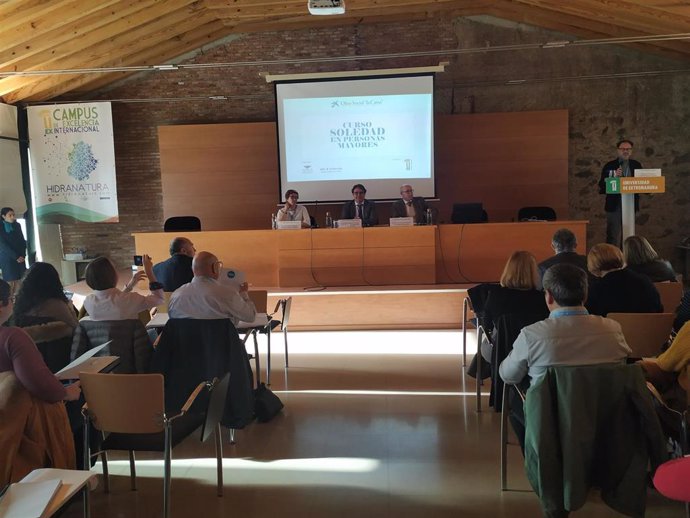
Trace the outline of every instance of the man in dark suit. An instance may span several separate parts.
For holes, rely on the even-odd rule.
[[[542,262],[538,265],[542,279],[546,271],[552,266],[556,264],[572,264],[587,272],[587,257],[579,254],[575,251],[577,246],[577,239],[573,232],[565,228],[556,231],[553,236],[551,245],[555,253],[554,256]]]
[[[415,197],[413,187],[408,184],[404,184],[400,188],[401,199],[394,202],[391,207],[391,217],[413,217],[415,223],[421,225],[426,224],[426,214],[428,207],[426,201],[421,197]]]
[[[184,284],[191,282],[193,277],[192,266],[192,260],[196,251],[193,244],[189,239],[182,237],[176,237],[171,241],[169,250],[171,257],[165,261],[156,264],[153,268],[154,273],[158,281],[163,284],[164,291],[168,292],[172,292]]]
[[[345,203],[342,208],[340,219],[362,219],[362,226],[373,226],[379,223],[374,202],[365,199],[366,189],[362,184],[355,184],[352,189],[353,200]]]
[[[636,169],[642,169],[642,164],[630,158],[633,150],[633,144],[631,140],[623,139],[617,143],[617,151],[618,155],[617,159],[607,162],[603,167],[598,185],[600,194],[606,193],[606,178],[611,177],[633,177]],[[607,218],[606,231],[606,242],[622,249],[622,227],[621,194],[606,194],[605,210]],[[635,212],[639,211],[639,194],[634,195]]]

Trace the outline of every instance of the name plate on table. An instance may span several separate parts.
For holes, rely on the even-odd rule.
[[[277,229],[282,230],[290,230],[301,229],[301,220],[297,221],[277,221]]]
[[[340,219],[335,222],[335,228],[362,228],[362,219]]]
[[[414,219],[411,217],[399,217],[395,218],[390,218],[389,223],[391,227],[403,227],[414,226]]]

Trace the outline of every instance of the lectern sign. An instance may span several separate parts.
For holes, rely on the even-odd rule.
[[[665,193],[665,177],[658,176],[656,177],[616,177],[606,178],[606,194],[612,194],[657,193]]]

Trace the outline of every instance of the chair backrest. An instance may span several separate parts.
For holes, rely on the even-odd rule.
[[[631,358],[645,358],[657,356],[669,338],[672,328],[674,317],[674,313],[608,313],[607,317],[618,322],[621,326],[626,341],[632,351]]]
[[[484,210],[481,202],[475,202],[471,203],[454,203],[451,216],[451,221],[455,224],[478,223],[486,222],[489,219]]]
[[[153,348],[143,323],[138,319],[103,321],[92,321],[88,317],[81,320],[75,332],[72,344],[71,358],[74,359],[93,347],[104,343],[109,340],[113,340],[111,344],[102,354],[107,355],[114,355],[119,357],[119,363],[115,372],[122,374],[144,373],[149,372],[149,365],[153,352]]]
[[[201,231],[201,223],[199,218],[195,216],[175,216],[167,219],[164,224],[164,231],[167,232],[190,231]]]
[[[96,430],[119,433],[156,433],[163,431],[164,397],[164,377],[160,374],[114,374],[80,373],[80,380],[89,415]]]
[[[654,285],[658,292],[660,297],[664,312],[670,313],[674,313],[679,305],[683,296],[683,285],[679,282],[655,282]]]
[[[221,420],[225,409],[230,377],[229,371],[221,380],[216,379],[212,387],[207,408],[204,422],[202,426],[201,441],[204,443],[213,432],[217,425]]]
[[[523,207],[518,210],[518,221],[539,220],[555,221],[557,218],[556,212],[553,208],[544,206],[532,206],[528,207]]]
[[[267,313],[267,308],[268,292],[265,290],[248,290],[248,295],[254,304],[257,312],[260,313]]]
[[[284,299],[283,306],[283,313],[282,317],[281,328],[283,331],[287,331],[289,323],[290,313],[291,309],[292,297],[287,297],[289,298]]]

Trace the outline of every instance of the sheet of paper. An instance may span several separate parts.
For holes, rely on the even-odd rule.
[[[53,479],[40,482],[23,482],[12,484],[8,489],[0,501],[0,516],[4,518],[41,518],[41,517],[55,495],[62,483],[60,479]]]
[[[112,343],[112,341],[105,342],[105,343],[90,349],[55,374],[60,379],[77,379],[79,371],[86,371],[86,365],[94,356]],[[107,358],[113,358],[112,356]]]

